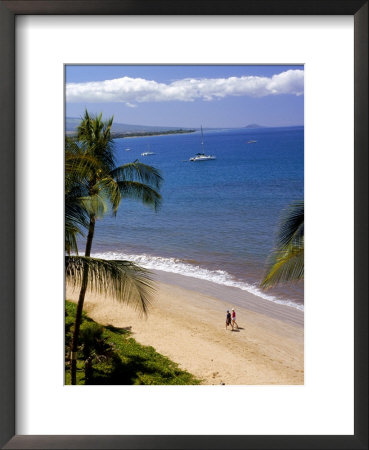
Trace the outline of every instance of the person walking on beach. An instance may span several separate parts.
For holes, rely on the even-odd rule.
[[[226,319],[226,330],[227,330],[229,325],[231,325],[233,331],[233,327],[231,319],[231,315],[229,311],[230,310],[227,310]]]
[[[232,310],[231,319],[232,330],[236,324],[237,328],[238,329],[239,329],[238,325],[236,321],[236,313],[233,307]]]

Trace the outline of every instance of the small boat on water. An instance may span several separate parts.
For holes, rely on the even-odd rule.
[[[130,148],[126,148],[125,151],[130,151],[131,149]]]
[[[198,153],[194,156],[189,159],[189,161],[193,162],[206,161],[210,160],[214,160],[217,158],[213,155],[206,155],[203,150],[202,152]],[[204,145],[203,130],[201,125],[201,134],[202,138],[201,143],[202,151],[204,147]]]
[[[213,155],[207,155],[203,153],[197,153],[195,156],[190,158],[190,161],[194,162],[201,161],[214,160],[217,158]]]
[[[147,151],[142,153],[141,152],[141,156],[148,156],[155,155],[155,153],[151,151],[150,150],[150,146],[148,143],[147,147]]]
[[[258,141],[254,140],[251,140],[247,141],[247,144],[255,143]]]

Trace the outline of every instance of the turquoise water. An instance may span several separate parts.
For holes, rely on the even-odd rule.
[[[281,300],[294,307],[303,308],[303,284],[275,289],[262,294],[258,289],[266,259],[273,246],[274,237],[281,211],[292,202],[304,198],[304,131],[303,127],[285,128],[238,129],[226,130],[204,130],[204,152],[216,156],[217,160],[202,162],[188,162],[189,158],[201,150],[201,133],[135,138],[115,139],[117,163],[122,164],[138,159],[159,168],[164,179],[162,191],[163,205],[157,213],[139,204],[129,200],[122,203],[116,218],[107,215],[97,223],[92,253],[107,258],[121,258],[133,260],[147,267],[193,276],[251,291],[274,301]],[[149,150],[156,154],[142,158],[141,153]],[[254,139],[256,143],[246,143]]]

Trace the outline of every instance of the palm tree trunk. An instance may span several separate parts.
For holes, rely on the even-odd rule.
[[[83,269],[83,275],[82,284],[80,292],[77,306],[77,310],[74,327],[71,348],[71,384],[74,385],[76,384],[77,354],[78,346],[78,339],[80,327],[82,319],[82,314],[85,295],[87,289],[88,279],[88,268],[85,266]]]
[[[71,348],[71,384],[76,386],[77,355],[78,347],[78,340],[80,327],[82,319],[82,314],[85,296],[87,290],[88,280],[88,269],[85,265],[83,269],[83,274],[82,283],[77,306],[77,311],[76,315]],[[96,220],[94,216],[90,216],[89,230],[86,245],[85,256],[90,256],[93,237],[94,236],[95,220]]]
[[[91,252],[92,242],[94,234],[94,231],[96,219],[95,216],[90,216],[89,230],[88,233],[86,245],[85,256],[89,257]]]

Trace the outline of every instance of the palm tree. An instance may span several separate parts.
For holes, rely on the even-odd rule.
[[[270,256],[267,266],[267,270],[261,285],[262,288],[269,288],[283,282],[295,281],[303,279],[304,275],[304,200],[291,204],[284,213],[277,233],[276,247]]]
[[[102,115],[91,118],[86,110],[85,115],[78,129],[78,140],[88,146],[84,154],[95,159],[99,165],[91,168],[87,181],[88,196],[82,199],[83,205],[89,216],[89,224],[86,245],[85,256],[90,256],[96,220],[107,212],[107,202],[110,202],[114,215],[116,213],[122,198],[131,198],[142,201],[145,205],[152,206],[156,211],[160,204],[162,198],[158,192],[162,181],[161,175],[155,168],[136,161],[117,167],[115,165],[113,142],[111,134],[112,118],[106,122],[102,122]]]
[[[98,260],[90,257],[96,220],[104,215],[110,207],[115,216],[122,199],[127,198],[139,200],[144,204],[157,210],[161,201],[159,191],[162,180],[160,173],[154,168],[137,161],[116,167],[111,129],[113,118],[106,122],[102,122],[102,115],[91,118],[87,111],[78,129],[77,139],[68,151],[78,160],[77,180],[72,180],[68,189],[71,199],[71,207],[66,208],[66,214],[72,210],[66,223],[66,242],[66,249],[69,254],[66,258],[66,279],[77,281],[81,287],[77,306],[77,310],[71,348],[71,383],[76,384],[76,355],[78,347],[78,338],[85,296],[88,287],[107,293],[109,291],[113,297],[121,301],[135,301],[146,314],[148,301],[147,291],[150,279],[147,272],[135,265],[126,261],[110,261]],[[70,255],[70,250],[77,248],[75,236],[81,231],[81,227],[88,227],[88,232],[84,259]]]

